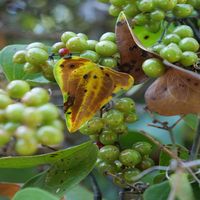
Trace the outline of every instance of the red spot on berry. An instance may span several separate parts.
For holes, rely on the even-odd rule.
[[[58,54],[62,57],[70,53],[69,49],[65,48],[61,48],[58,53],[60,53]]]
[[[100,150],[103,146],[104,148],[104,145],[99,141],[97,141],[96,144]]]

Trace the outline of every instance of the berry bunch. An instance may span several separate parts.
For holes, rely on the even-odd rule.
[[[10,82],[7,86],[6,90],[0,90],[0,148],[6,147],[9,143],[12,144],[17,154],[22,155],[31,155],[36,153],[39,145],[59,145],[63,140],[63,124],[59,117],[59,111],[55,105],[49,103],[50,96],[46,90],[38,87],[31,89],[29,84],[27,82],[20,80],[15,80]]]
[[[99,41],[93,40],[89,40],[86,34],[81,33],[75,34],[77,33],[66,31],[68,32],[64,32],[61,36],[61,42],[58,42],[53,45],[52,50],[53,53],[57,53],[61,56],[62,56],[69,53],[70,52],[77,54],[81,57],[84,58],[91,60],[93,62],[112,68],[117,66],[117,59],[119,56],[117,53],[118,51],[116,43],[116,37],[115,33],[111,32],[104,33],[100,38]]]
[[[134,177],[140,173],[140,170],[146,169],[150,167],[154,164],[153,160],[148,156],[151,152],[151,144],[144,142],[138,142],[134,144],[132,149],[121,149],[119,143],[119,139],[120,135],[128,133],[127,123],[132,123],[136,121],[137,117],[135,108],[135,104],[133,100],[129,98],[122,98],[117,100],[114,104],[113,108],[103,113],[102,117],[95,117],[86,123],[80,128],[80,132],[85,135],[89,135],[90,138],[95,141],[100,149],[99,156],[96,166],[101,173],[109,172],[121,178],[115,180],[116,184],[119,184],[122,188],[127,186],[125,183],[133,183]],[[124,184],[118,182],[122,180]]]
[[[25,72],[29,74],[42,72],[43,76],[52,81],[54,80],[53,71],[53,67],[54,63],[53,60],[49,60],[48,47],[44,44],[39,42],[35,42],[28,45],[25,50],[21,50],[16,52],[13,57],[13,62],[19,64],[24,64],[24,66],[23,68]]]
[[[160,30],[160,28],[162,21],[173,16],[173,17],[180,18],[185,18],[190,16],[195,15],[200,8],[200,1],[198,0],[133,0],[135,1],[129,0],[98,0],[99,2],[106,3],[110,3],[109,11],[110,15],[117,17],[122,10],[125,13],[128,18],[132,19],[133,25],[145,26],[146,28],[152,32],[156,32]]]

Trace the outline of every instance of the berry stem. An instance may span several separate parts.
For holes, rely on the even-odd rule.
[[[190,155],[190,160],[195,160],[197,157],[200,147],[200,117],[198,117],[199,119],[197,131],[195,136],[194,139]]]

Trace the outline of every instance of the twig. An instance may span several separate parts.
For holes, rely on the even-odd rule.
[[[94,193],[94,200],[102,200],[102,196],[101,191],[97,182],[94,174],[91,172],[89,175],[91,179],[93,191]]]
[[[196,135],[194,138],[194,139],[190,155],[190,160],[192,160],[196,159],[197,156],[200,148],[200,118],[199,117],[198,121],[199,119],[198,126],[197,130]]]

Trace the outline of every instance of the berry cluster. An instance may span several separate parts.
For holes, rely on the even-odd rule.
[[[64,32],[61,36],[61,42],[58,42],[54,44],[52,48],[52,52],[56,54],[57,53],[61,56],[62,56],[69,53],[70,52],[77,54],[81,57],[84,58],[91,60],[93,62],[112,68],[117,66],[117,58],[120,56],[116,53],[118,52],[116,42],[116,38],[115,33],[111,32],[108,32],[104,34],[100,37],[99,41],[93,40],[89,40],[86,34],[81,33],[75,34],[77,33],[66,31],[68,32]]]
[[[59,145],[63,140],[63,124],[59,117],[59,111],[55,105],[49,103],[50,96],[46,90],[38,87],[31,89],[29,84],[27,82],[20,80],[14,80],[7,85],[6,90],[0,90],[0,149],[6,147],[9,143],[12,144],[17,154],[22,155],[31,155],[36,153],[39,145]]]
[[[146,28],[152,32],[156,32],[160,30],[160,28],[161,24],[164,19],[169,18],[173,16],[177,18],[184,18],[188,17],[192,15],[195,15],[196,11],[195,9],[200,9],[200,1],[198,0],[133,0],[97,0],[100,2],[105,3],[109,3],[111,4],[109,8],[109,14],[116,17],[122,10],[126,15],[127,17],[132,19],[133,25],[137,25],[141,26],[145,25]]]
[[[25,50],[21,50],[16,52],[13,57],[13,62],[19,64],[24,64],[24,66],[23,68],[26,73],[30,74],[42,72],[43,76],[49,80],[53,81],[54,80],[53,71],[53,67],[54,63],[53,60],[49,60],[48,48],[47,47],[45,44],[39,42],[35,42],[28,45]]]
[[[132,149],[121,149],[119,143],[119,139],[120,135],[128,133],[127,123],[132,123],[136,121],[137,117],[135,109],[135,104],[133,100],[129,98],[122,98],[117,100],[114,104],[112,109],[103,113],[102,117],[95,117],[86,123],[80,128],[80,132],[85,135],[89,135],[90,138],[95,141],[100,149],[99,156],[96,166],[101,173],[109,172],[118,177],[115,182],[121,186],[126,187],[126,183],[133,183],[133,178],[141,172],[139,171],[151,167],[154,163],[152,159],[149,156],[152,147],[151,144],[144,142],[138,142],[134,144]],[[119,183],[119,179],[120,180],[125,183]]]

